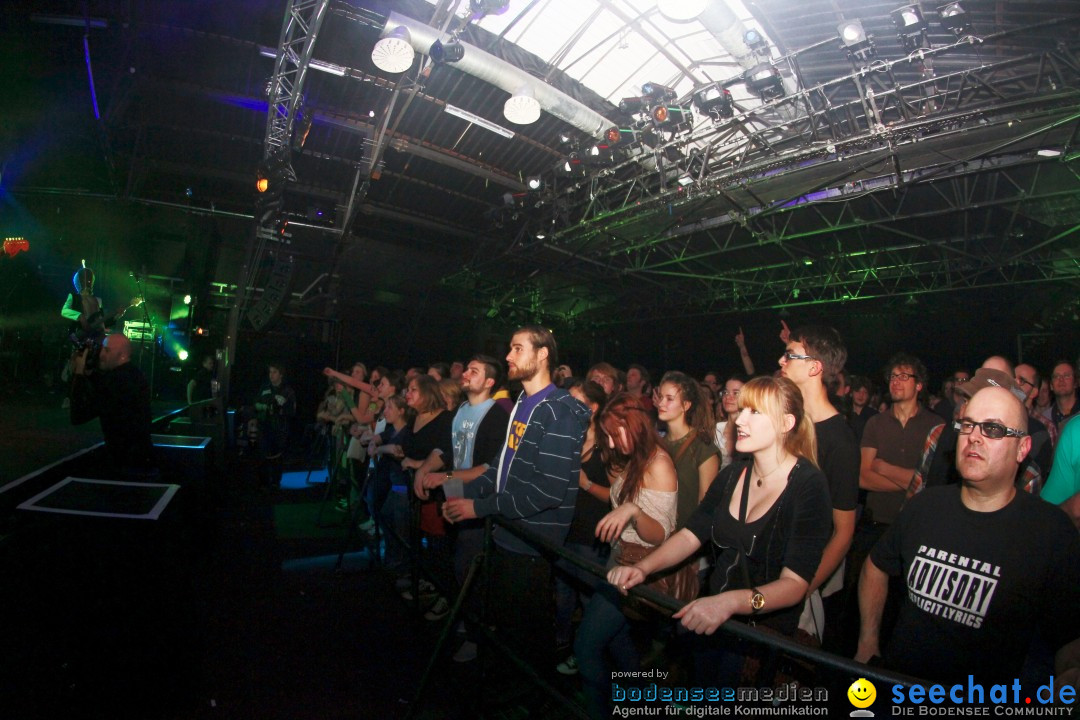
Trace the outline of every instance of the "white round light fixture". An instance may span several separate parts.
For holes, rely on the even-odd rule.
[[[536,122],[541,114],[541,107],[528,86],[522,86],[515,93],[504,105],[504,115],[507,120],[515,124],[524,125]]]
[[[687,22],[696,19],[704,10],[708,3],[708,0],[658,0],[657,6],[661,14],[669,20],[676,22]]]
[[[408,70],[411,66],[415,56],[415,52],[411,44],[409,30],[403,26],[399,26],[376,42],[371,53],[372,62],[381,70],[390,73],[399,73]]]

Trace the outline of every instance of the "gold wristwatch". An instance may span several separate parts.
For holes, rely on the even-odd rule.
[[[755,614],[761,611],[765,606],[765,596],[756,588],[751,588],[751,592],[752,594],[750,600],[751,614]]]

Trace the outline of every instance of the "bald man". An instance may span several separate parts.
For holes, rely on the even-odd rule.
[[[956,424],[959,435],[956,462],[962,484],[929,488],[912,498],[873,550],[860,577],[859,600],[862,622],[856,659],[864,662],[880,654],[890,669],[939,682],[964,682],[969,674],[985,686],[1018,678],[1031,643],[1038,631],[1055,652],[1080,636],[1080,537],[1064,512],[1015,486],[1016,470],[1030,449],[1026,409],[1014,394],[1003,387],[987,387],[974,393]],[[882,648],[879,627],[890,575],[900,576],[906,584],[899,619],[891,638]]]
[[[88,347],[75,356],[70,408],[72,424],[78,425],[99,417],[105,444],[103,473],[113,478],[142,478],[154,472],[152,458],[150,388],[142,371],[131,363],[131,343],[123,334],[111,334],[104,339],[95,370],[87,370]]]

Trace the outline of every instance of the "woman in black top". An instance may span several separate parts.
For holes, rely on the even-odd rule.
[[[633,567],[614,567],[607,579],[622,592],[644,582],[649,575],[679,563],[709,541],[716,555],[708,593],[691,602],[674,615],[689,630],[710,635],[732,616],[751,616],[755,624],[764,624],[786,635],[794,634],[805,595],[831,531],[831,511],[824,477],[815,465],[816,447],[813,422],[804,414],[801,395],[795,384],[784,378],[759,377],[744,385],[739,396],[736,449],[751,455],[748,461],[732,463],[720,473],[686,527]]]

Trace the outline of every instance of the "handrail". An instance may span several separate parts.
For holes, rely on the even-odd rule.
[[[888,685],[900,685],[907,687],[917,684],[930,685],[922,680],[868,665],[802,644],[783,636],[764,632],[737,620],[728,620],[719,629],[739,638],[779,649],[790,655],[808,660],[836,671]],[[607,578],[603,567],[552,544],[546,538],[497,516],[492,516],[494,523],[531,545],[567,561],[601,578]],[[643,585],[629,589],[629,593],[665,610],[674,613],[687,604]]]

